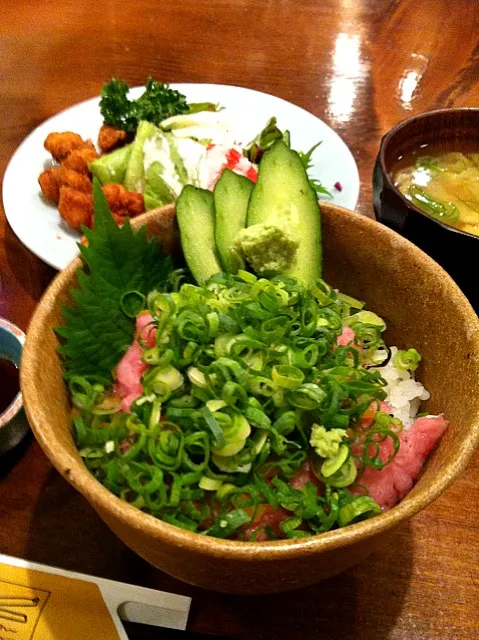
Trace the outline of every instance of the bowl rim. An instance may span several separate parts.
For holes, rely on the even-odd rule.
[[[93,505],[107,521],[109,513],[131,530],[142,530],[148,537],[181,547],[187,552],[234,561],[260,560],[266,562],[298,558],[314,552],[320,553],[350,545],[357,541],[371,538],[393,528],[425,508],[441,495],[465,469],[479,443],[479,412],[465,435],[465,441],[457,456],[442,468],[442,473],[434,477],[426,491],[415,491],[415,486],[404,500],[387,512],[366,521],[332,531],[301,539],[270,541],[262,543],[226,540],[206,536],[176,527],[143,512],[118,498],[92,476],[79,457],[66,452],[58,459],[58,446],[48,438],[39,421],[35,408],[37,393],[34,380],[26,372],[32,370],[36,356],[34,348],[36,337],[42,334],[44,323],[57,296],[82,264],[82,259],[78,256],[63,271],[59,272],[44,294],[32,317],[26,339],[20,376],[26,413],[35,436],[44,452],[61,475]],[[368,233],[375,233],[379,230],[390,240],[414,251],[420,263],[428,265],[448,286],[452,297],[462,309],[476,341],[479,355],[479,320],[463,293],[449,275],[430,257],[406,239],[378,222],[333,204],[320,204],[344,219],[346,225],[353,218]],[[148,221],[155,213],[150,211],[132,221],[135,228]],[[167,205],[163,210],[172,211],[174,205]]]
[[[479,114],[479,107],[459,107],[455,108],[447,108],[435,109],[405,118],[399,122],[382,137],[377,158],[384,179],[387,184],[392,190],[404,203],[408,208],[438,225],[446,231],[478,240],[479,236],[456,228],[441,221],[429,215],[417,207],[403,195],[401,191],[394,184],[391,174],[386,167],[385,156],[386,150],[391,141],[398,132],[419,120],[425,120],[442,114],[451,113],[475,113]]]
[[[0,415],[0,430],[8,425],[11,420],[20,412],[23,406],[23,402],[21,389],[19,387],[19,390],[11,402]],[[13,335],[20,345],[22,354],[26,336],[25,334],[18,326],[4,318],[0,318],[0,332],[7,332]]]

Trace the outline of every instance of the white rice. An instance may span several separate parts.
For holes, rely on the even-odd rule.
[[[422,401],[429,399],[430,395],[423,385],[414,379],[414,375],[407,371],[400,370],[394,366],[394,360],[398,351],[398,347],[391,347],[391,357],[388,364],[379,369],[382,377],[386,380],[387,384],[386,388],[387,396],[386,401],[391,407],[393,416],[401,420],[405,429],[409,429],[414,421]]]

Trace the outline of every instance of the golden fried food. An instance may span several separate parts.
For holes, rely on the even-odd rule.
[[[73,186],[67,184],[59,186],[59,197],[58,210],[63,219],[75,230],[81,230],[82,225],[92,228],[94,220],[93,218],[94,210],[91,184],[88,192],[78,190]],[[127,218],[133,217],[144,212],[144,200],[141,194],[126,191],[121,184],[110,184],[102,187],[114,220],[121,226]],[[76,174],[84,177],[84,174]]]
[[[121,146],[127,142],[129,138],[129,134],[122,130],[106,125],[102,125],[99,132],[98,139],[98,143],[103,152],[109,152],[116,148]]]
[[[134,217],[140,214],[145,212],[144,198],[141,193],[133,192],[126,192],[125,199],[125,203],[130,217]]]
[[[60,191],[63,186],[67,186],[84,193],[92,193],[92,183],[88,175],[62,167],[53,167],[44,171],[38,178],[41,190],[45,197],[57,203],[60,197]]]
[[[129,219],[128,216],[123,215],[115,213],[116,212],[111,212],[112,217],[118,226],[120,227],[124,224],[127,219]]]
[[[38,181],[42,192],[44,196],[48,199],[53,201],[57,204],[59,197],[60,183],[58,173],[61,169],[59,167],[55,167],[46,170],[40,174]]]
[[[80,231],[82,226],[91,227],[93,216],[93,193],[84,193],[69,186],[62,186],[60,190],[60,196],[58,206],[58,210],[61,216],[71,228]]]
[[[78,134],[72,132],[50,133],[45,140],[44,146],[61,165],[50,168],[41,173],[38,179],[43,195],[58,204],[58,210],[61,216],[72,229],[80,231],[82,226],[93,227],[94,205],[92,185],[88,164],[98,158],[98,154],[91,140],[84,141]],[[145,211],[143,194],[126,191],[121,184],[110,184],[102,187],[113,217],[117,224],[122,225],[127,217],[133,217]],[[99,144],[105,151],[121,145],[130,138],[126,132],[104,125],[99,133]]]
[[[48,134],[44,142],[45,149],[51,153],[54,159],[60,162],[66,158],[73,150],[80,147],[86,143],[79,134],[71,132],[56,132]]]
[[[143,194],[126,191],[124,187],[120,184],[107,184],[102,187],[112,213],[115,218],[119,216],[126,217],[133,217],[145,211]]]
[[[99,157],[97,151],[90,139],[79,147],[70,152],[61,164],[64,168],[88,175],[90,172],[88,167],[88,163],[92,162]]]

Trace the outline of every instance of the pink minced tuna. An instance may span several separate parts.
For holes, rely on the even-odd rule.
[[[434,447],[444,432],[448,424],[443,415],[417,418],[408,431],[403,431],[399,434],[400,448],[394,459],[381,470],[377,470],[367,467],[359,479],[359,483],[367,489],[374,500],[386,511],[398,504],[410,490],[417,479],[423,466]],[[380,457],[383,461],[388,459],[393,454],[393,444],[390,437],[380,444]],[[350,492],[360,494],[361,490],[352,488]]]
[[[341,335],[338,336],[337,340],[337,344],[340,346],[346,346],[354,341],[355,335],[355,333],[353,329],[347,326],[344,326]]]
[[[119,364],[116,371],[116,378],[115,393],[122,398],[121,410],[129,413],[132,403],[143,394],[143,388],[141,382],[141,378],[148,366],[142,362],[142,356],[143,350],[138,340],[139,337],[148,348],[155,346],[156,342],[156,329],[150,324],[152,321],[152,316],[145,311],[136,318],[136,327],[135,338],[132,344],[128,349]]]

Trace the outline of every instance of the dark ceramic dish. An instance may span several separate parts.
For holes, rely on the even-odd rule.
[[[392,172],[398,163],[398,159],[419,149],[422,145],[441,142],[445,147],[450,146],[460,151],[462,144],[468,147],[475,140],[479,143],[479,108],[459,108],[431,111],[402,121],[383,137],[373,173],[373,199],[377,220],[397,231],[421,248],[446,269],[467,296],[476,310],[479,310],[479,286],[476,273],[477,265],[477,257],[475,252],[479,250],[479,237],[455,229],[425,214],[404,197],[394,185],[392,178]]]
[[[23,439],[29,429],[28,423],[26,419],[23,407],[22,395],[19,391],[8,406],[0,415],[0,457],[12,449]],[[18,367],[20,364],[25,335],[17,326],[7,320],[0,318],[0,357],[9,360]],[[0,383],[4,384],[5,380]]]

